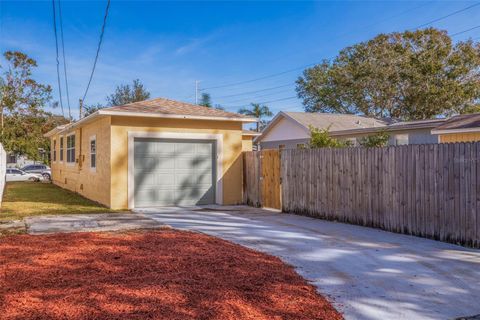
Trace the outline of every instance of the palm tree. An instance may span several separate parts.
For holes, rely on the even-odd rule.
[[[269,106],[258,104],[260,103],[251,103],[251,109],[247,108],[241,108],[238,112],[245,115],[252,116],[256,118],[260,121],[256,123],[256,131],[259,132],[260,128],[259,123],[263,117],[269,117],[273,115],[273,114],[268,107]]]

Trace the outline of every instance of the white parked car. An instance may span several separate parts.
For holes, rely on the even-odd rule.
[[[18,169],[11,168],[7,168],[6,171],[6,180],[7,182],[14,181],[39,181],[43,179],[43,178],[42,174],[34,173],[28,173]]]

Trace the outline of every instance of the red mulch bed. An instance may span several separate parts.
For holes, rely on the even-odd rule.
[[[223,319],[342,319],[341,315],[302,278],[279,259],[212,237],[196,233],[162,230],[158,231],[118,233],[79,233],[36,236],[20,235],[0,238],[0,319]]]

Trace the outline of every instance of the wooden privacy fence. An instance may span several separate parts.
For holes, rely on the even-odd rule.
[[[282,211],[379,228],[390,231],[426,237],[480,248],[480,143],[455,143],[448,144],[412,145],[381,148],[363,148],[283,150],[280,155],[280,186]],[[260,182],[261,172],[257,167],[261,153],[247,152],[245,156],[245,191],[245,202],[261,206],[269,195],[255,193],[248,185]]]

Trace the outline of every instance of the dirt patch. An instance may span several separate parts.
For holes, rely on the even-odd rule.
[[[78,233],[35,236],[21,235],[1,238],[0,245],[0,306],[2,319],[333,319],[342,318],[324,298],[317,294],[314,288],[279,259],[212,237],[200,234],[170,230],[119,233]]]

